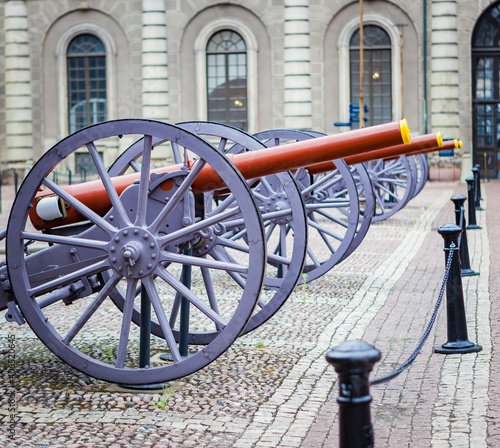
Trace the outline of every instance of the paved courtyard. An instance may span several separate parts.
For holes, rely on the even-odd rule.
[[[39,342],[28,326],[8,323],[0,315],[0,390],[10,384],[6,354],[9,341],[14,341],[16,358],[15,411],[20,420],[15,429],[15,437],[9,440],[9,397],[4,392],[0,409],[0,447],[7,447],[204,447],[251,448],[256,447],[338,447],[337,375],[324,357],[328,349],[346,340],[361,339],[377,347],[383,354],[370,378],[387,374],[407,359],[418,343],[433,311],[444,273],[443,240],[436,230],[443,224],[455,221],[451,196],[458,193],[466,194],[466,186],[457,182],[432,182],[398,214],[384,222],[372,225],[364,241],[352,255],[322,278],[297,288],[282,309],[269,322],[241,338],[223,355],[203,370],[168,385],[164,390],[143,392],[129,390],[87,377],[64,364]],[[479,276],[463,278],[469,338],[483,347],[480,353],[445,355],[433,353],[433,347],[446,342],[446,314],[444,305],[428,340],[412,365],[394,380],[372,387],[372,417],[376,447],[500,447],[500,360],[498,349],[500,338],[500,309],[496,305],[500,292],[500,256],[495,248],[500,246],[500,208],[495,205],[495,198],[500,196],[500,181],[491,181],[482,185],[484,211],[477,212],[478,224],[483,228],[467,232],[472,269],[480,272]],[[0,219],[6,223],[8,209],[4,200]]]

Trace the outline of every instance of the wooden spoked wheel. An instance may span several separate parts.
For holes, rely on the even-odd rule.
[[[307,230],[305,209],[300,192],[292,176],[288,172],[248,181],[263,220],[268,248],[267,253],[266,274],[264,280],[265,289],[261,292],[257,307],[242,334],[248,333],[268,320],[279,310],[301,278],[307,247]],[[224,153],[237,144],[249,150],[255,150],[266,148],[258,139],[241,130],[224,124],[198,121],[176,124],[180,127],[205,138],[220,152]],[[193,256],[221,259],[231,259],[227,249],[232,244],[249,245],[248,232],[242,221],[236,217],[224,223],[226,232],[215,239],[214,243],[207,247],[199,246],[193,251]],[[141,168],[141,141],[132,145],[114,162],[109,171],[110,175],[115,176],[121,175],[130,170],[136,171]],[[222,207],[229,207],[235,197],[224,191],[219,194],[211,192],[205,194],[203,202],[208,208],[220,201]],[[209,344],[217,335],[217,330],[203,333],[197,331],[189,332],[189,344]],[[172,158],[177,161],[183,160],[177,148],[174,144]],[[157,322],[153,320],[151,330],[156,335],[160,329]],[[140,310],[136,307],[133,318],[135,322],[140,322]],[[122,309],[123,298],[119,295],[115,296],[115,303]],[[172,332],[177,340],[179,336],[178,328],[174,327]],[[161,141],[154,141],[155,145],[160,145]],[[239,280],[244,284],[244,278]]]
[[[201,138],[179,127],[150,120],[117,120],[98,124],[81,130],[59,142],[38,161],[23,182],[12,208],[7,231],[8,272],[17,302],[26,320],[43,343],[66,363],[91,376],[108,381],[129,384],[148,384],[164,382],[191,374],[214,360],[230,346],[243,330],[251,317],[261,290],[266,262],[266,250],[264,230],[259,210],[245,181],[227,158]],[[162,335],[152,340],[152,350],[170,351],[173,360],[170,364],[157,363],[153,355],[149,366],[139,367],[139,329],[131,324],[138,299],[137,290],[145,290]],[[124,190],[117,193],[116,181],[130,180],[125,174],[121,179],[110,176],[98,150],[120,140],[123,135],[141,142],[141,167]],[[181,357],[173,332],[175,311],[180,295],[191,304],[190,328],[201,332],[216,331],[217,335],[210,343],[188,357]],[[251,245],[232,244],[226,248],[232,259],[201,258],[186,254],[186,249],[196,247],[202,241],[212,241],[224,234],[226,221],[237,218],[246,227]],[[196,205],[196,183],[208,165],[218,173],[234,198],[228,207],[213,207],[205,214],[198,212]],[[92,183],[68,186],[58,183],[52,174],[58,165],[69,163],[76,152],[87,154],[101,179]],[[162,141],[165,146],[177,145],[187,162],[183,169],[167,172],[154,172],[152,162],[156,148],[153,141]],[[178,279],[183,265],[192,266],[197,274],[192,280],[193,287],[189,289]],[[29,212],[43,217],[50,230],[34,230],[30,222]],[[118,313],[110,298],[120,288],[124,299],[123,311]],[[85,223],[81,225],[67,225],[65,215],[80,214]],[[41,193],[57,198],[51,204],[35,197]],[[97,211],[96,204],[104,205]]]

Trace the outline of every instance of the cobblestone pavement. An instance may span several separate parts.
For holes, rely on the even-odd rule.
[[[137,392],[88,378],[64,364],[42,345],[28,327],[8,323],[0,316],[0,362],[4,392],[10,383],[5,355],[10,337],[15,337],[16,365],[16,414],[21,418],[11,440],[7,431],[9,421],[8,396],[3,395],[0,410],[0,447],[123,447],[128,446],[161,447],[338,447],[338,418],[336,374],[323,358],[328,349],[346,340],[361,339],[377,347],[382,353],[382,359],[375,367],[372,378],[386,374],[406,360],[418,343],[433,311],[444,272],[443,240],[436,231],[443,224],[454,221],[452,194],[466,194],[466,186],[458,183],[430,183],[402,211],[386,221],[372,226],[360,247],[339,266],[311,284],[299,286],[279,313],[267,323],[239,340],[214,363],[187,378],[175,381],[160,391]],[[500,359],[495,341],[500,340],[500,311],[494,304],[500,291],[500,255],[493,250],[500,244],[500,210],[493,202],[500,194],[500,182],[492,181],[482,185],[484,211],[477,212],[477,220],[482,229],[467,231],[471,265],[481,275],[463,278],[469,338],[483,347],[480,353],[445,355],[433,353],[433,347],[446,342],[446,313],[443,306],[428,340],[410,368],[391,381],[371,388],[373,400],[371,409],[377,447],[500,447],[500,386],[495,376],[500,372]],[[6,220],[5,204],[0,219]]]

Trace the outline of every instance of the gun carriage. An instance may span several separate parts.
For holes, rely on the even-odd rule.
[[[304,274],[315,279],[352,252],[366,231],[359,216],[369,215],[371,199],[364,169],[339,159],[396,146],[409,143],[409,133],[405,120],[325,137],[309,132],[309,139],[269,149],[267,136],[252,136],[222,125],[193,123],[175,125],[147,120],[117,120],[94,125],[72,134],[54,146],[36,164],[24,179],[12,208],[6,233],[6,260],[0,270],[0,309],[7,309],[7,319],[28,324],[47,347],[71,366],[93,377],[123,384],[156,384],[189,375],[216,359],[242,334],[259,326],[277,311]],[[151,329],[155,349],[170,352],[173,360],[165,365],[153,356],[145,367],[138,364],[140,315],[139,297],[147,295],[154,313]],[[53,171],[83,149],[89,154],[100,179],[73,185],[58,183]],[[189,343],[193,345],[190,356],[181,356],[178,346],[180,302],[184,299],[190,302]],[[107,169],[98,148],[127,135],[135,142]],[[307,227],[318,230],[322,240],[330,240],[325,258],[319,261],[307,243]],[[315,213],[342,228],[340,235],[319,226]],[[155,167],[155,154],[170,152],[173,164]],[[190,266],[190,283],[182,280],[183,266]],[[112,360],[102,357],[103,343],[113,352]],[[61,307],[71,306],[70,317],[61,318]],[[215,146],[199,136],[219,139]],[[324,171],[318,172],[320,164],[328,164]],[[332,210],[345,218],[337,219]]]

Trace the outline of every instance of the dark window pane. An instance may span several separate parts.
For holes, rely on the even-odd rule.
[[[478,47],[483,47],[500,46],[500,6],[497,5],[492,8],[483,15],[476,26],[476,31],[473,40],[473,46]]]
[[[208,117],[209,121],[222,122],[247,130],[247,74],[246,45],[240,35],[230,30],[223,30],[213,35],[207,45],[207,77]]]
[[[364,103],[368,110],[365,114],[367,121],[364,125],[372,125],[384,123],[392,119],[392,88],[391,55],[391,43],[388,34],[380,27],[373,25],[364,25],[363,66],[363,83]],[[350,85],[350,104],[359,105],[360,91],[359,30],[353,34],[350,43],[350,74],[351,78]]]
[[[493,76],[493,58],[490,57],[486,58],[478,58],[476,61],[475,72],[476,70],[476,99],[482,99],[493,98],[493,85],[494,81]]]
[[[105,55],[105,49],[103,44],[100,39],[93,35],[89,34],[81,34],[73,39],[70,44],[68,48],[67,55],[79,55],[100,54]]]
[[[391,43],[389,35],[382,28],[378,26],[372,25],[363,25],[363,40],[364,46],[373,46],[371,47],[381,46],[390,47]],[[352,36],[350,42],[350,47],[359,47],[360,41],[360,32],[358,28]]]
[[[79,176],[82,180],[86,180],[87,177],[95,177],[97,174],[97,170],[93,161],[89,153],[80,153],[76,152],[75,155],[75,163],[76,175]],[[102,152],[99,152],[99,154],[102,160]]]

